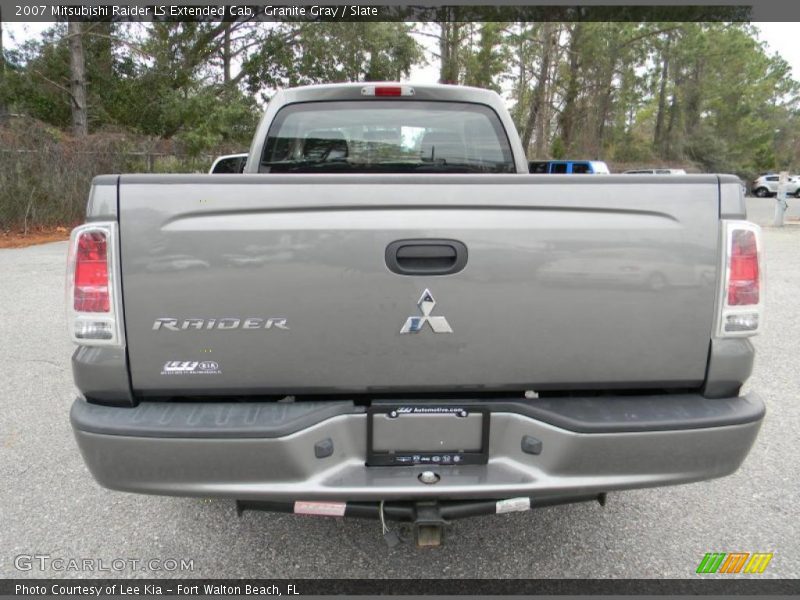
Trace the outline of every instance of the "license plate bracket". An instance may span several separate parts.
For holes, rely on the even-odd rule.
[[[486,407],[468,404],[424,404],[374,403],[367,409],[367,466],[452,466],[486,464],[488,460],[490,425],[490,414]]]

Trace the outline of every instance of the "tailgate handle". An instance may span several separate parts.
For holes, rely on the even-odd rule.
[[[467,260],[467,249],[464,243],[454,240],[414,239],[412,240],[400,240],[393,242],[387,246],[385,256],[387,266],[392,272],[402,275],[444,275],[457,273],[465,267]]]

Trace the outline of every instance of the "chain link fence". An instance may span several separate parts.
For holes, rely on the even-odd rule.
[[[163,141],[135,139],[121,135],[96,134],[79,140],[65,136],[38,123],[32,123],[27,127],[0,128],[0,232],[14,230],[29,230],[45,226],[71,226],[83,220],[91,179],[97,175],[117,173],[206,173],[217,154],[188,155],[171,148],[166,151],[153,146],[166,145]]]

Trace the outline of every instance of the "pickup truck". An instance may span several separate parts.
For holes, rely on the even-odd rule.
[[[72,231],[67,280],[69,332],[76,345],[71,364],[78,393],[70,420],[83,458],[99,484],[126,492],[233,499],[239,507],[317,515],[369,517],[403,522],[421,545],[438,544],[450,519],[605,498],[610,491],[694,482],[729,475],[741,465],[757,436],[766,409],[755,393],[740,394],[755,359],[750,337],[762,327],[763,290],[760,229],[747,221],[739,180],[735,176],[532,175],[509,113],[497,93],[468,87],[361,82],[278,91],[270,102],[252,142],[244,173],[227,175],[105,175],[93,179],[85,223]]]
[[[550,160],[548,161],[529,161],[528,166],[529,173],[534,174],[610,174],[609,169],[605,162],[590,160]]]

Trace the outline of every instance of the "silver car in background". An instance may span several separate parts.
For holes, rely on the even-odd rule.
[[[763,198],[769,197],[777,194],[780,177],[778,174],[767,174],[759,177],[752,182],[751,189],[753,194],[758,197]],[[800,176],[794,175],[789,175],[787,183],[787,194],[792,195],[796,197],[800,197]]]

